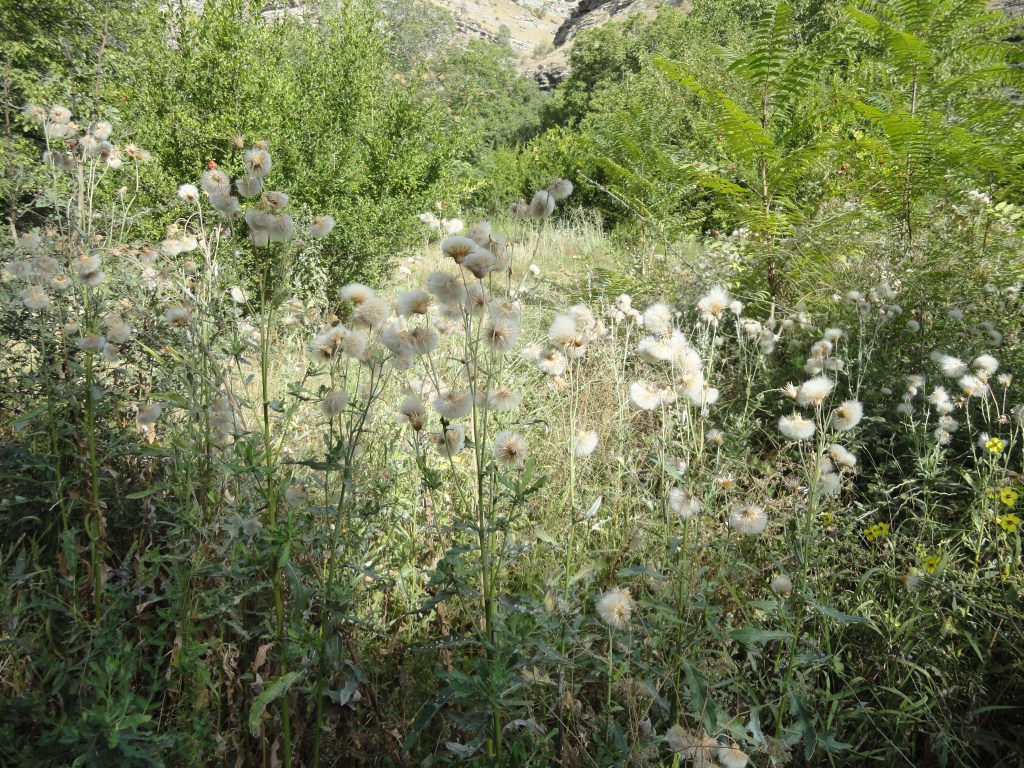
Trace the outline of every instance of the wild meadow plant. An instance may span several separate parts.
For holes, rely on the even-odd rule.
[[[1020,468],[1024,415],[1009,361],[1019,361],[1019,285],[992,285],[973,306],[935,308],[902,291],[898,276],[818,305],[733,296],[728,271],[662,296],[605,295],[594,281],[570,297],[556,283],[561,234],[551,217],[573,186],[561,179],[514,206],[507,236],[487,222],[438,224],[440,266],[397,292],[355,283],[317,301],[296,299],[291,275],[308,247],[333,233],[332,216],[304,217],[274,180],[270,144],[237,142],[238,156],[210,166],[166,203],[173,222],[159,244],[137,239],[133,206],[147,153],[114,145],[106,122],[77,127],[67,109],[27,110],[43,127],[53,188],[45,219],[23,219],[5,268],[4,309],[12,339],[5,387],[17,396],[3,478],[4,670],[6,750],[27,764],[112,760],[127,764],[406,764],[417,759],[513,764],[686,764],[697,766],[896,760],[900,754],[934,755],[959,765],[1012,744],[992,715],[1021,681],[1007,637],[1020,637]]]

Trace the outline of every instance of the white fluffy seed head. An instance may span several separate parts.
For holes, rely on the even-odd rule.
[[[442,242],[441,249],[444,255],[461,265],[468,256],[477,250],[477,243],[472,239],[467,237],[455,235],[447,238]]]
[[[443,304],[453,306],[462,304],[466,298],[466,289],[461,280],[449,273],[438,271],[428,275],[426,282],[426,288],[432,294]]]
[[[860,423],[863,417],[863,406],[858,400],[847,400],[834,410],[831,416],[830,421],[831,426],[841,431],[847,431],[852,429]]]
[[[528,449],[525,439],[517,433],[510,430],[504,430],[496,434],[493,447],[495,461],[504,466],[522,467],[528,456]]]
[[[614,629],[622,629],[626,627],[630,620],[634,605],[629,591],[617,588],[611,588],[600,596],[595,603],[598,615],[605,624]]]
[[[763,508],[757,505],[747,504],[733,507],[729,518],[730,526],[738,532],[745,535],[759,535],[766,529],[768,522],[767,514]]]
[[[671,309],[667,304],[659,302],[649,307],[643,312],[642,321],[645,328],[651,333],[661,335],[667,334],[671,329],[671,325],[673,317],[673,313]]]
[[[551,216],[555,208],[555,198],[551,193],[545,190],[539,190],[534,195],[529,205],[529,214],[534,218],[541,219]]]
[[[816,376],[803,383],[799,389],[797,395],[797,403],[802,406],[807,407],[818,407],[829,397],[834,389],[835,385],[834,381],[827,376]]]
[[[642,410],[653,410],[659,407],[662,403],[661,393],[659,388],[645,380],[638,380],[631,384],[629,392],[629,397],[634,406]]]
[[[996,373],[999,367],[999,361],[993,356],[988,354],[984,354],[977,357],[973,362],[975,370],[979,377],[990,377]]]
[[[311,238],[318,239],[324,239],[332,232],[335,226],[335,219],[329,215],[320,215],[313,218],[308,229],[308,233]]]
[[[577,432],[573,441],[572,449],[576,457],[582,458],[592,455],[598,446],[599,440],[599,434],[595,431],[585,431]]]
[[[789,416],[784,416],[780,418],[778,425],[780,431],[786,438],[796,441],[802,441],[810,439],[814,435],[816,428],[814,422],[806,419],[797,412]]]
[[[669,508],[683,519],[689,519],[700,513],[702,509],[702,503],[695,496],[684,489],[677,487],[673,487],[669,493]]]
[[[347,392],[343,390],[335,390],[325,394],[321,403],[322,412],[329,418],[335,417],[341,414],[347,406],[349,401],[349,397]]]
[[[784,574],[777,574],[771,581],[770,586],[773,592],[783,597],[785,597],[792,593],[793,589],[793,583],[790,577]]]

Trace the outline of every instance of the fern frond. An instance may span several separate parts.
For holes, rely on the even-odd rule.
[[[775,158],[779,154],[774,138],[761,124],[760,120],[749,114],[722,92],[701,83],[678,63],[660,57],[655,60],[656,66],[667,75],[691,91],[711,101],[718,109],[711,120],[722,136],[729,154],[739,160],[747,161],[757,158],[766,157]]]

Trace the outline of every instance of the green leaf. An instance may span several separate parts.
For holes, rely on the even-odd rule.
[[[830,607],[810,600],[810,605],[812,609],[824,615],[837,620],[845,624],[869,624],[871,623],[867,618],[843,613]]]
[[[749,643],[791,640],[793,636],[791,632],[776,630],[770,630],[753,627],[744,627],[730,631],[729,635],[732,639],[738,642]]]
[[[414,722],[410,733],[402,747],[402,753],[407,755],[423,731],[433,718],[446,704],[454,695],[456,691],[454,687],[450,686],[438,694],[433,700],[421,708]]]
[[[293,684],[301,677],[301,672],[293,671],[275,680],[267,685],[262,692],[254,701],[249,711],[248,723],[251,734],[256,735],[259,729],[262,714],[268,705],[286,693]]]
[[[126,495],[125,498],[129,500],[135,500],[145,498],[156,494],[166,490],[169,486],[165,484],[164,485],[154,486],[141,491],[136,492]]]

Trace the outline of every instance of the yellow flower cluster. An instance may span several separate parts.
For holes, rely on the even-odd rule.
[[[881,522],[873,525],[867,528],[864,535],[868,541],[874,541],[885,537],[889,534],[890,527],[888,523]]]

